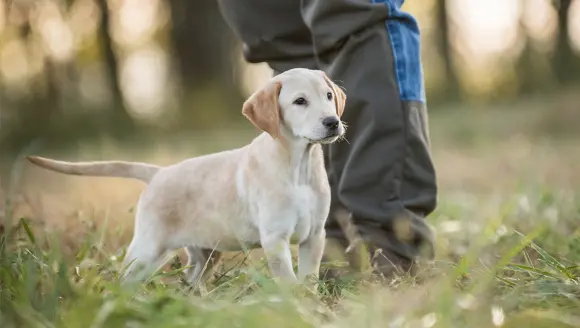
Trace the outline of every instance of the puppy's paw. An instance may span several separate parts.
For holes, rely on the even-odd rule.
[[[292,293],[295,297],[300,298],[317,298],[319,293],[318,292],[318,284],[308,283],[300,283],[292,286]]]
[[[306,288],[310,290],[314,293],[318,293],[318,289],[321,282],[317,274],[313,274],[307,276],[302,279],[302,285]]]

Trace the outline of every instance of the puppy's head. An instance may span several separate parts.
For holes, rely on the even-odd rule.
[[[331,143],[335,141],[345,133],[345,128],[340,119],[344,110],[346,99],[345,93],[321,71],[298,68],[289,70],[274,77],[261,89],[255,92],[244,104],[242,112],[256,127],[268,133],[274,138],[282,136],[293,139],[305,139],[311,142],[326,143]]]

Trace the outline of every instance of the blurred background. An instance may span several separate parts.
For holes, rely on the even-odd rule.
[[[132,207],[143,187],[141,183],[116,179],[68,177],[33,168],[22,160],[23,155],[34,154],[72,160],[122,159],[167,164],[192,156],[244,145],[258,132],[240,114],[242,101],[271,75],[266,64],[249,65],[241,58],[241,46],[222,19],[215,0],[0,0],[0,198],[10,199],[10,215],[32,217],[48,227],[75,237],[79,227],[91,226],[111,218],[115,229],[123,223],[132,226]],[[422,30],[424,67],[431,122],[430,129],[443,202],[451,197],[513,193],[531,184],[548,185],[563,189],[574,189],[580,182],[580,152],[577,146],[580,127],[580,0],[407,0],[404,9],[415,15]]]

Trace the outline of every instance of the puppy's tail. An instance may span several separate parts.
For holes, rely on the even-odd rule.
[[[155,174],[159,171],[160,167],[150,164],[134,162],[112,161],[88,162],[68,162],[60,161],[34,156],[27,156],[27,159],[32,163],[43,168],[62,173],[72,175],[114,177],[133,178],[148,183]]]

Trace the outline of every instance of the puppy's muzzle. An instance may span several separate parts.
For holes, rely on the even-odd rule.
[[[327,117],[322,120],[322,124],[325,128],[327,132],[327,137],[331,137],[338,136],[339,134],[340,122],[337,117],[329,116],[331,117]]]
[[[336,117],[334,117],[330,116],[332,117],[327,117],[322,120],[322,123],[327,129],[332,130],[337,130],[339,126],[340,122]]]

